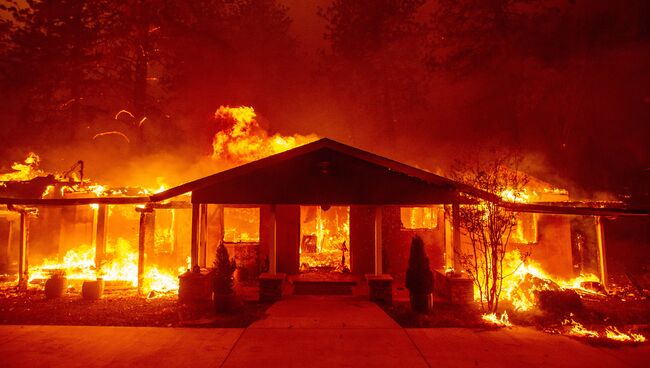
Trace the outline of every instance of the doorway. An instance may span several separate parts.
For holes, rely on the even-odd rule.
[[[321,206],[300,206],[300,251],[300,273],[323,272],[329,273],[333,272],[350,273],[350,241],[349,237],[350,229],[350,206],[333,206],[325,209]]]

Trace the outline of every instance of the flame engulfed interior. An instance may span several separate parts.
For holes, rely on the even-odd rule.
[[[349,272],[350,268],[349,245],[349,206],[334,206],[325,210],[319,206],[301,206],[301,213],[300,267],[302,272],[317,270],[330,271]]]

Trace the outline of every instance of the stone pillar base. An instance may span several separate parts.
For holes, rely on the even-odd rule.
[[[282,294],[283,284],[287,274],[282,273],[272,274],[268,273],[264,273],[260,275],[258,280],[259,284],[259,302],[274,302],[279,300],[282,298]]]
[[[376,274],[366,274],[365,277],[368,282],[369,292],[369,300],[376,302],[390,304],[392,303],[392,284],[393,278],[388,274],[374,275]]]
[[[471,304],[474,299],[473,291],[474,287],[473,281],[467,277],[460,277],[450,276],[441,270],[434,270],[434,294],[440,298],[451,304],[458,305]]]

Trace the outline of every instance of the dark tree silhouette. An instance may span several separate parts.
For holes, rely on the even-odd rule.
[[[330,50],[325,61],[325,66],[342,105],[349,109],[353,124],[349,125],[352,136],[366,135],[381,141],[392,140],[400,133],[399,126],[423,116],[422,112],[430,105],[426,102],[427,74],[423,62],[423,51],[425,28],[415,17],[425,1],[421,0],[398,1],[394,0],[365,1],[345,0],[335,0],[327,7],[319,10],[319,14],[326,22],[325,39],[329,42]]]

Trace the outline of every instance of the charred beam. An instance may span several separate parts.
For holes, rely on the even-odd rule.
[[[183,201],[172,201],[167,203],[151,202],[147,203],[146,206],[147,208],[158,209],[192,209],[192,204],[191,202]]]
[[[598,247],[599,255],[600,271],[601,283],[607,292],[608,289],[608,277],[607,264],[606,251],[605,240],[604,227],[602,223],[602,219],[599,215],[595,217],[596,227],[596,231]]]
[[[549,214],[570,215],[604,216],[650,216],[650,209],[645,209],[604,207],[566,206],[542,204],[516,203],[502,201],[498,205],[511,211],[520,212],[545,213]]]
[[[109,205],[144,204],[150,202],[149,197],[102,197],[98,198],[71,198],[49,199],[36,199],[14,198],[0,198],[0,204],[15,205],[47,206],[49,205],[54,206],[73,206],[77,205],[104,204]]]

